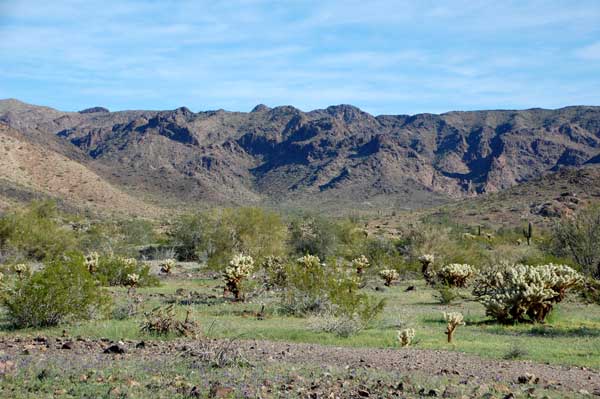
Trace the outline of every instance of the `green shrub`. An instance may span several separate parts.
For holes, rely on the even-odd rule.
[[[7,311],[8,320],[17,328],[53,326],[65,322],[90,319],[104,313],[108,310],[110,299],[104,290],[99,286],[97,281],[88,272],[82,255],[73,252],[66,255],[62,259],[52,261],[40,270],[27,277],[14,280],[13,284],[6,283],[2,288],[1,301]]]
[[[301,316],[312,314],[324,315],[325,326],[333,327],[341,335],[352,332],[357,332],[364,328],[383,311],[384,301],[375,298],[360,290],[361,278],[351,264],[343,263],[339,265],[325,266],[317,256],[307,255],[298,259],[295,264],[288,266],[288,282],[282,296],[282,303],[287,312]]]
[[[315,216],[304,216],[292,220],[289,229],[290,231],[289,242],[293,253],[300,256],[309,253],[324,259],[339,256],[347,259],[351,259],[361,254],[365,245],[365,233],[356,224],[349,220],[337,220]]]
[[[159,285],[159,279],[155,276],[151,274],[149,266],[132,258],[126,258],[118,256],[101,256],[98,260],[96,269],[93,275],[101,281],[103,285],[114,286],[130,286],[130,280],[129,276],[133,275],[137,276],[136,286],[140,287],[153,286]]]
[[[269,290],[274,289],[280,289],[284,288],[287,284],[287,275],[286,266],[285,262],[283,258],[278,256],[267,256],[264,260],[261,265],[261,269],[264,274],[264,284],[265,288]]]
[[[579,213],[572,219],[565,219],[556,224],[553,231],[553,253],[558,256],[562,256],[567,255],[573,258],[582,268],[584,273],[595,278],[600,279],[600,206],[595,206],[584,210]]]
[[[600,281],[588,277],[582,285],[580,291],[580,296],[582,300],[586,303],[591,304],[596,304],[600,305]]]
[[[20,252],[29,258],[40,260],[52,259],[68,251],[77,249],[77,238],[72,228],[62,221],[61,217],[54,202],[33,202],[27,208],[10,211],[0,218],[0,250],[7,249]]]
[[[434,294],[435,299],[441,304],[446,304],[444,305],[450,304],[456,301],[460,296],[456,289],[450,286],[444,284],[440,284],[435,287],[436,291]]]
[[[269,255],[283,255],[286,251],[287,228],[279,214],[259,208],[224,208],[192,215],[184,215],[175,224],[169,233],[172,245],[176,248],[180,257],[184,259],[197,259],[203,256],[207,257],[208,265],[213,268],[222,270],[233,256],[238,253],[247,254],[259,262]]]
[[[563,300],[568,290],[581,284],[583,280],[581,275],[568,266],[550,264],[538,266],[532,266],[519,264],[508,266],[498,266],[482,272],[475,285],[473,294],[486,307],[486,314],[503,323],[509,323],[529,321],[538,322],[543,322],[552,310],[554,305]]]
[[[317,256],[310,255],[306,255],[289,264],[286,266],[287,284],[286,289],[282,291],[282,308],[287,313],[301,316],[312,313],[319,313],[325,310],[328,305],[327,284],[325,266]]]

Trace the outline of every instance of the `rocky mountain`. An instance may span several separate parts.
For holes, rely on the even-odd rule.
[[[64,112],[5,99],[0,104],[0,122],[19,132],[24,140],[46,148],[84,165],[112,185],[123,188],[129,193],[163,203],[274,204],[281,206],[372,207],[382,206],[411,208],[433,205],[453,199],[500,191],[566,167],[600,164],[600,107],[576,106],[553,110],[542,109],[453,112],[443,114],[393,115],[374,116],[349,105],[332,106],[325,109],[304,112],[289,106],[271,108],[261,105],[246,113],[219,110],[195,113],[184,107],[169,111],[129,111],[111,112],[99,106],[76,112]]]
[[[16,203],[27,202],[33,199],[56,199],[70,209],[74,206],[83,207],[103,213],[134,213],[140,215],[151,216],[160,210],[124,192],[119,188],[108,183],[96,173],[84,165],[56,152],[33,143],[23,140],[20,133],[0,123],[0,209],[7,207]]]

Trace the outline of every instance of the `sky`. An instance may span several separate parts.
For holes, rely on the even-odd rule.
[[[93,106],[103,106],[112,110],[135,109],[173,109],[184,105],[194,111],[222,109],[247,112],[260,102],[270,106],[291,105],[306,111],[338,104],[351,104],[373,114],[439,113],[453,110],[551,108],[573,105],[600,105],[600,0],[542,1],[477,1],[305,0],[215,0],[211,1],[157,0],[0,0],[0,98],[14,98],[71,112]]]

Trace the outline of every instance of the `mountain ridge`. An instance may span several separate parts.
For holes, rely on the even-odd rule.
[[[133,110],[112,112],[97,106],[77,112],[65,112],[12,100],[0,100],[0,122],[20,132],[25,139],[48,148],[85,165],[110,183],[144,195],[173,203],[232,204],[274,204],[284,206],[314,206],[339,202],[351,207],[397,204],[410,208],[431,206],[451,200],[500,191],[565,167],[580,167],[587,163],[595,163],[600,156],[600,106],[570,106],[552,110],[537,108],[518,110],[451,111],[442,114],[388,115],[374,116],[351,105],[343,104],[305,112],[291,106],[268,107],[260,103],[249,112],[233,112],[221,110],[194,112],[185,107],[164,111]]]

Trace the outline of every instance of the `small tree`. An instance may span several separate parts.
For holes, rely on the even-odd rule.
[[[553,231],[553,252],[557,255],[570,255],[582,268],[584,273],[600,280],[600,206],[595,206],[579,212],[573,219],[563,220],[556,224]]]

